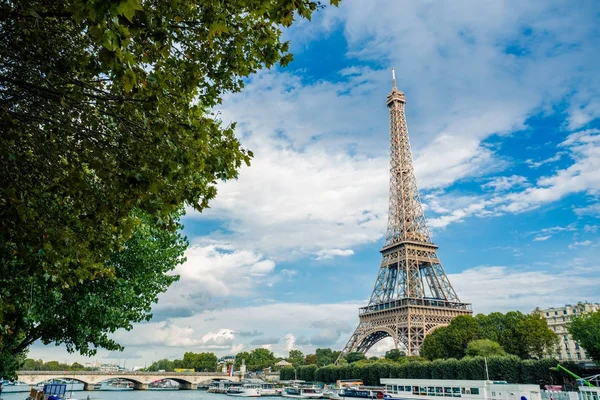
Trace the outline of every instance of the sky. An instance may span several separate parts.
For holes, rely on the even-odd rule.
[[[315,14],[311,22],[300,21],[284,33],[296,58],[286,69],[279,67],[252,75],[242,93],[226,94],[218,113],[225,123],[237,121],[237,136],[255,156],[251,166],[242,168],[238,179],[218,185],[218,196],[204,213],[188,212],[183,222],[190,244],[186,262],[175,270],[182,278],[160,297],[151,322],[136,325],[131,332],[119,331],[114,336],[125,348],[124,353],[100,350],[94,361],[139,367],[161,358],[180,359],[185,351],[210,352],[222,356],[265,346],[280,357],[297,348],[307,354],[322,346],[341,350],[358,323],[358,308],[367,304],[379,266],[387,219],[389,160],[389,119],[384,97],[392,89],[391,68],[395,68],[398,87],[407,95],[406,114],[416,174],[427,221],[443,265],[461,301],[472,303],[474,313],[524,311],[582,301],[600,302],[600,60],[600,5],[594,0],[573,3],[566,1],[342,1],[339,8],[329,6]],[[29,357],[68,362],[89,360],[58,347],[34,344]],[[391,347],[390,341],[379,342],[369,354],[381,354]]]

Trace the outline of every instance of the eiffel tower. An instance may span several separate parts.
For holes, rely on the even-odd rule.
[[[460,301],[448,279],[436,253],[437,247],[432,241],[425,219],[414,172],[405,115],[405,97],[403,92],[397,89],[394,70],[392,68],[393,88],[386,98],[390,114],[390,183],[388,221],[385,242],[381,250],[382,260],[371,297],[367,306],[359,309],[359,324],[338,359],[353,351],[365,353],[377,342],[387,337],[393,338],[395,348],[404,348],[408,355],[418,355],[425,336],[438,327],[448,325],[455,316],[472,314],[471,305]]]

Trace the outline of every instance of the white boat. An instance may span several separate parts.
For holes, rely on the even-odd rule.
[[[122,391],[133,390],[133,383],[125,380],[115,379],[107,381],[95,385],[94,390],[105,391]]]
[[[290,398],[310,399],[321,398],[323,397],[323,393],[321,389],[313,386],[295,386],[293,387],[286,387],[282,392],[282,396]]]
[[[274,385],[270,383],[260,383],[261,391],[261,396],[276,396],[280,395],[281,391],[278,391]]]
[[[225,394],[229,388],[229,387],[235,383],[229,380],[220,380],[218,381],[212,381],[209,386],[207,391],[210,393],[218,393]]]
[[[247,397],[261,397],[261,384],[244,383],[240,385],[231,385],[227,391],[226,394],[230,396]]]
[[[391,400],[411,400],[416,399],[423,400],[444,397],[464,398],[470,400],[542,400],[539,385],[531,384],[510,384],[503,381],[469,380],[414,379],[390,379],[384,378],[379,381],[385,385],[386,391],[391,397]]]
[[[0,381],[0,386],[2,389],[2,393],[25,392],[29,392],[31,387],[27,384],[22,382],[17,381],[13,381],[3,380],[5,381]]]
[[[600,387],[580,386],[579,389],[579,399],[582,400],[600,400]]]

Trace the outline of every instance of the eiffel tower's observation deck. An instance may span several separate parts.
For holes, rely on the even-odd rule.
[[[425,336],[440,326],[448,325],[455,316],[472,314],[471,305],[460,301],[449,280],[437,256],[437,247],[432,241],[426,222],[414,172],[405,114],[405,94],[396,87],[395,75],[393,69],[393,87],[386,100],[390,115],[390,179],[388,221],[384,245],[381,251],[382,260],[368,306],[359,309],[359,325],[350,338],[340,357],[352,351],[366,352],[380,340],[390,336],[393,340],[395,348],[402,348],[410,355],[418,355]]]

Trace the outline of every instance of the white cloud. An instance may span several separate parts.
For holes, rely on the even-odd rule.
[[[592,301],[600,301],[597,288],[600,283],[600,276],[590,274],[588,269],[580,269],[577,260],[573,260],[567,269],[562,265],[551,271],[537,271],[519,267],[512,268],[500,266],[484,266],[466,270],[457,274],[450,274],[449,278],[461,301],[473,303],[474,313],[487,313],[495,311],[505,312],[511,310],[517,310],[528,312],[538,307],[557,306],[575,302],[585,299]],[[569,290],[563,290],[567,281]]]
[[[203,335],[201,340],[201,344],[207,347],[212,348],[229,348],[234,342],[235,336],[234,332],[230,329],[221,329],[216,332],[209,332]]]
[[[553,156],[548,158],[540,161],[534,161],[530,159],[526,160],[526,163],[532,168],[538,168],[543,165],[559,161],[562,157],[562,156],[566,154],[565,152],[558,152]]]
[[[551,235],[546,235],[544,236],[537,236],[532,240],[535,241],[545,241],[552,237]]]
[[[492,178],[489,182],[481,186],[484,190],[490,188],[496,191],[505,191],[514,187],[526,186],[528,182],[527,178],[522,176],[516,175],[511,176],[507,177],[504,176]]]
[[[258,252],[241,248],[237,248],[230,244],[198,237],[187,250],[185,254],[187,261],[175,269],[174,273],[180,274],[180,280],[172,285],[165,293],[159,296],[159,302],[153,309],[154,319],[159,320],[169,318],[186,317],[205,310],[220,309],[228,305],[234,298],[246,298],[257,295],[263,285],[272,286],[282,280],[292,279],[297,271],[286,269],[275,271],[276,263]]]
[[[354,251],[351,249],[327,249],[329,250],[324,250],[317,252],[317,260],[330,259],[334,258],[335,256],[339,256],[343,257],[350,256],[354,254]]]
[[[322,150],[313,150],[301,153],[288,149],[272,149],[258,155],[251,168],[243,170],[238,180],[225,183],[219,187],[219,194],[211,205],[211,209],[200,215],[192,213],[188,218],[224,218],[229,233],[224,239],[244,248],[254,248],[276,260],[293,259],[309,255],[348,255],[349,247],[374,241],[383,235],[387,218],[387,159],[355,157],[340,153],[327,153]],[[214,233],[212,237],[219,237],[219,233]]]
[[[594,203],[596,204],[592,204],[582,207],[578,207],[574,208],[574,212],[578,215],[582,216],[583,215],[589,215],[597,217],[600,217],[600,203]]]
[[[570,245],[569,246],[570,249],[573,249],[577,247],[585,247],[590,246],[594,243],[590,240],[586,240],[582,241],[577,241],[573,243]]]
[[[472,201],[468,205],[457,204],[450,208],[442,215],[430,220],[431,227],[443,228],[452,223],[459,222],[471,216],[495,216],[510,213],[519,213],[532,210],[546,204],[558,201],[571,194],[578,193],[583,193],[594,196],[600,191],[600,152],[600,130],[594,129],[571,133],[559,146],[566,149],[573,160],[572,164],[562,169],[558,170],[552,175],[539,178],[534,185],[521,190],[516,190],[505,193],[482,194],[472,197]],[[574,211],[580,215],[587,214],[594,214],[597,207],[593,205],[575,208]],[[507,186],[512,177],[507,177]]]

